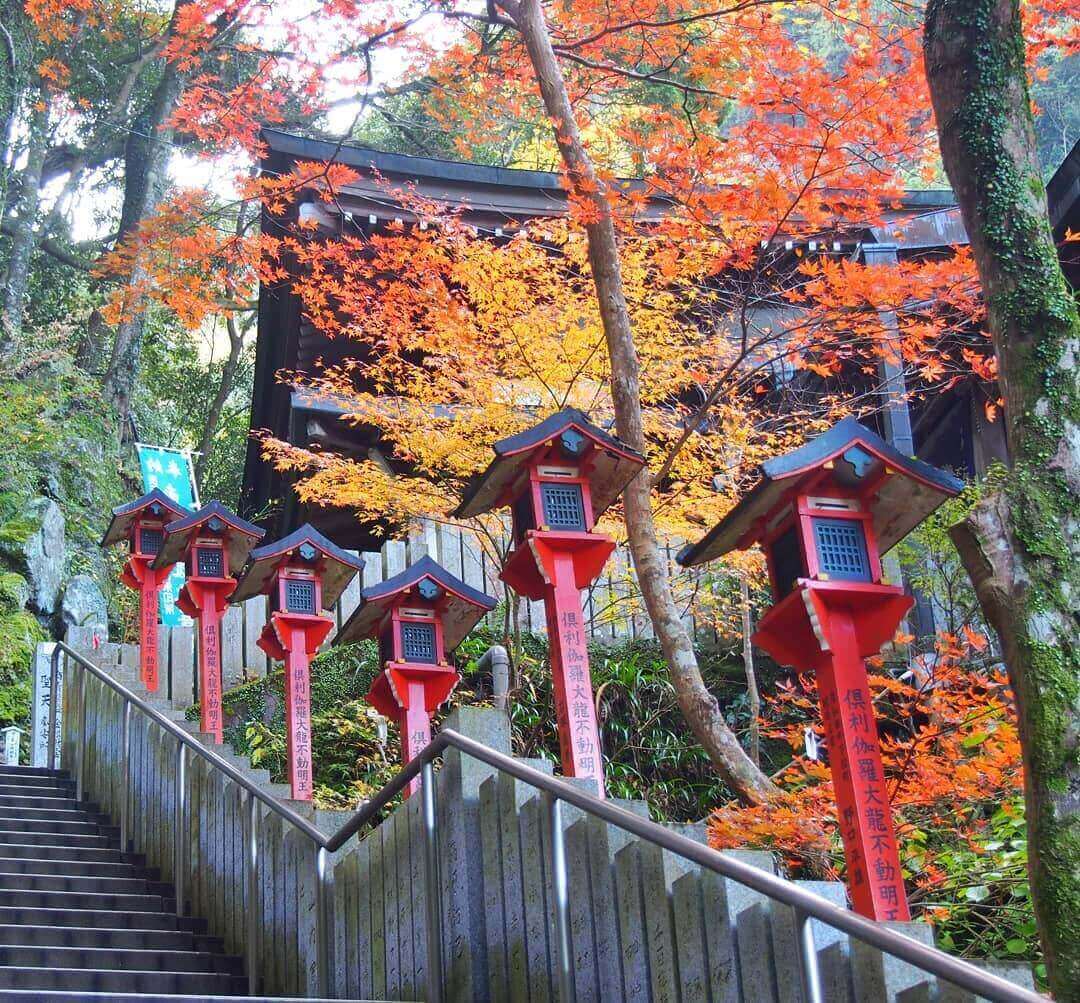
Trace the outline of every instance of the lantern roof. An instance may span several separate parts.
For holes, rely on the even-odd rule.
[[[356,573],[363,570],[364,562],[362,558],[339,547],[307,523],[287,536],[255,549],[251,553],[247,566],[229,600],[234,603],[267,592],[270,580],[278,566],[296,551],[306,544],[317,552],[322,564],[321,576],[323,608],[328,609],[334,606],[343,590]]]
[[[871,511],[874,531],[882,554],[890,549],[944,502],[962,491],[963,482],[951,474],[914,458],[904,456],[881,437],[852,418],[847,418],[792,452],[765,461],[759,466],[760,479],[714,528],[696,543],[683,548],[676,560],[683,566],[694,566],[720,557],[733,550],[746,548],[760,539],[764,521],[805,481],[832,462],[836,480],[843,486],[857,488],[860,484],[875,485]]]
[[[594,518],[598,518],[617,498],[645,461],[642,455],[590,421],[585,414],[574,408],[566,408],[549,416],[533,427],[498,441],[493,446],[496,457],[484,472],[469,485],[453,516],[460,518],[474,516],[504,506],[503,496],[533,455],[569,429],[575,430],[593,443],[594,447],[589,477]]]
[[[114,545],[125,541],[129,538],[135,523],[146,509],[151,509],[151,514],[156,516],[160,513],[153,512],[153,506],[160,506],[162,519],[170,520],[189,515],[188,510],[169,497],[160,488],[155,488],[135,500],[113,508],[112,517],[100,544],[102,547]]]
[[[159,569],[170,566],[181,560],[187,548],[197,534],[205,527],[211,531],[222,533],[228,558],[228,574],[233,577],[242,570],[254,546],[265,534],[265,530],[239,517],[217,500],[210,502],[195,512],[169,523],[165,528],[165,539],[153,566]],[[209,524],[215,519],[224,524],[217,528]]]
[[[429,556],[426,555],[403,571],[376,585],[363,589],[361,603],[338,632],[335,643],[347,643],[375,635],[384,615],[403,593],[407,593],[425,579],[432,581],[442,588],[441,609],[444,643],[447,650],[455,648],[482,617],[496,606],[496,599],[471,587],[453,575]]]

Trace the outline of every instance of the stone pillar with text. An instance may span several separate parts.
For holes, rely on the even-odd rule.
[[[601,795],[604,791],[603,759],[587,652],[587,627],[579,594],[596,580],[614,549],[613,539],[595,531],[596,522],[644,465],[644,457],[595,424],[579,410],[568,408],[549,416],[540,423],[494,444],[495,459],[471,485],[454,515],[463,519],[508,506],[512,515],[512,547],[501,573],[502,580],[519,595],[544,602],[551,656],[551,668],[564,775],[594,780]]]
[[[882,583],[881,556],[963,486],[946,472],[906,456],[853,419],[847,419],[790,453],[762,463],[758,482],[705,538],[679,553],[679,563],[691,567],[758,543],[765,551],[774,603],[761,619],[752,640],[780,664],[815,673],[852,904],[859,913],[877,920],[910,919],[865,662],[890,641],[913,600],[901,587]]]

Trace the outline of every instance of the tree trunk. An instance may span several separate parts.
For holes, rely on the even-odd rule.
[[[754,764],[760,767],[760,693],[757,685],[752,640],[752,615],[749,586],[746,575],[740,575],[740,592],[743,638],[743,651],[744,669],[747,683],[749,720],[749,754]]]
[[[213,449],[214,439],[224,407],[233,389],[243,350],[245,331],[237,325],[233,316],[229,314],[225,317],[230,343],[229,355],[225,362],[218,387],[209,409],[198,447],[198,454],[194,467],[194,475],[201,494],[205,475]]]
[[[1077,645],[1080,617],[1080,315],[1061,270],[1048,221],[1046,199],[1036,155],[1018,0],[930,0],[926,13],[925,62],[945,167],[961,208],[985,296],[1004,400],[1012,468],[1001,484],[952,533],[987,618],[998,634],[1016,700],[1024,759],[1031,887],[1052,988],[1058,1000],[1080,1000],[1080,679]]]
[[[125,186],[119,240],[137,239],[137,227],[151,214],[164,193],[174,130],[167,124],[183,91],[184,76],[175,64],[167,62],[145,115],[139,118],[127,141],[125,151]],[[111,358],[103,380],[104,396],[116,410],[121,428],[125,428],[145,330],[145,313],[138,290],[144,287],[150,276],[149,263],[143,255],[138,255],[126,283],[134,292],[116,332]]]
[[[47,148],[48,119],[47,112],[35,108],[32,112],[29,127],[27,162],[21,174],[19,196],[15,207],[14,230],[6,275],[2,309],[0,313],[0,354],[9,352],[22,330],[31,260],[38,240],[37,224],[40,201],[40,185],[42,169]]]
[[[554,53],[539,0],[504,1],[499,4],[512,17],[521,33],[534,69],[545,108],[552,119],[556,139],[571,182],[579,194],[592,200],[597,221],[586,224],[590,263],[611,365],[612,392],[618,435],[630,446],[644,452],[645,442],[639,391],[639,368],[622,281],[619,252],[611,209],[583,144],[563,78]],[[623,499],[628,537],[640,588],[667,661],[682,713],[724,779],[743,801],[756,804],[773,796],[777,789],[746,754],[723,718],[718,702],[704,683],[690,636],[682,622],[669,584],[667,563],[660,546],[651,509],[651,475],[644,469],[625,490]]]

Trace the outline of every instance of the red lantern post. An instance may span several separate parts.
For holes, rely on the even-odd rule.
[[[314,797],[311,752],[310,662],[335,623],[319,611],[332,608],[353,576],[363,568],[363,560],[339,548],[307,524],[285,538],[252,551],[250,562],[233,595],[234,603],[262,593],[270,596],[270,617],[257,643],[270,658],[284,662],[288,766],[293,799],[309,801]]]
[[[467,492],[455,515],[464,519],[501,507],[512,508],[514,545],[501,574],[503,581],[523,597],[544,601],[564,775],[595,779],[601,797],[604,792],[602,754],[586,646],[586,626],[579,593],[597,578],[615,546],[610,538],[594,531],[595,523],[643,466],[643,457],[598,427],[575,408],[555,413],[534,427],[494,444],[496,459]]]
[[[847,419],[792,453],[764,462],[759,482],[714,529],[678,556],[681,565],[697,565],[759,542],[764,546],[775,603],[761,620],[753,640],[779,663],[815,672],[846,860],[849,889],[855,911],[876,920],[908,920],[909,915],[864,659],[878,654],[891,639],[913,600],[898,586],[883,584],[880,557],[963,486],[954,476],[903,455],[853,419]]]
[[[399,723],[403,765],[411,760],[431,742],[431,716],[449,698],[461,677],[446,658],[485,613],[494,608],[497,600],[464,584],[428,556],[382,583],[362,590],[362,601],[338,634],[335,643],[348,643],[368,637],[378,637],[382,670],[373,681],[366,699],[383,715]],[[412,780],[407,794],[418,788],[419,778]]]
[[[124,585],[139,592],[140,678],[150,693],[157,692],[159,685],[158,635],[160,592],[171,570],[171,564],[160,568],[153,566],[163,544],[165,524],[187,514],[187,510],[169,498],[159,489],[155,489],[140,498],[114,509],[111,521],[102,541],[102,547],[124,542],[129,544],[129,556],[122,571],[121,580]]]
[[[168,568],[181,559],[185,562],[186,580],[177,600],[177,607],[197,622],[198,644],[200,731],[213,736],[217,745],[223,741],[221,638],[221,620],[236,583],[236,576],[243,567],[253,546],[264,534],[263,530],[240,518],[219,502],[212,501],[194,513],[168,524],[165,529],[165,540],[154,566]]]

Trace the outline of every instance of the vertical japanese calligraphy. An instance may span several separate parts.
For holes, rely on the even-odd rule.
[[[865,667],[856,642],[855,627],[849,613],[835,612],[830,618],[831,655],[825,655],[817,675],[821,707],[838,809],[838,819],[847,862],[849,891],[856,911],[879,920],[906,920],[910,918],[884,779],[879,743]]]
[[[604,788],[601,748],[592,689],[580,595],[576,586],[572,556],[558,555],[555,561],[554,581],[545,591],[544,599],[551,652],[551,664],[563,771],[565,775],[595,779],[602,797]]]

